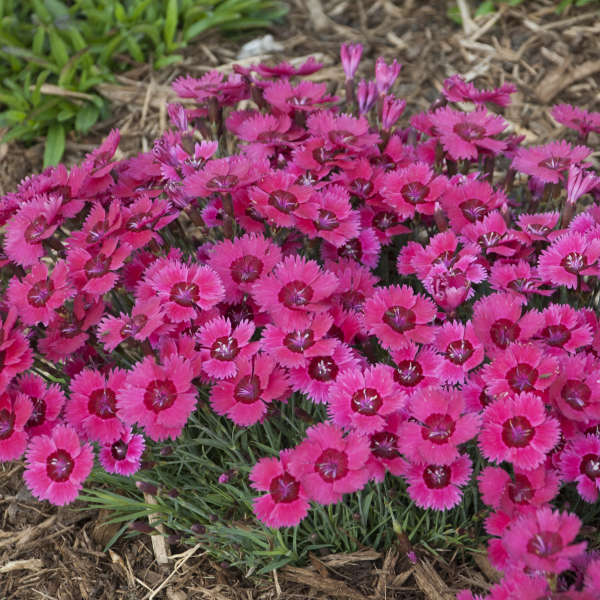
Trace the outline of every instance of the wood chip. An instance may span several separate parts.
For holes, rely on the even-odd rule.
[[[535,92],[539,100],[545,103],[549,103],[563,90],[567,88],[577,81],[584,79],[600,71],[600,60],[595,60],[587,61],[570,70],[572,62],[572,58],[568,57],[563,64],[554,69],[538,86]]]
[[[320,0],[306,0],[306,5],[309,12],[309,16],[315,30],[315,31],[320,32],[329,28],[330,24],[329,18],[327,16],[324,11]]]
[[[343,582],[327,577],[319,577],[317,572],[313,569],[309,569],[287,566],[282,572],[282,576],[289,580],[309,587],[323,593],[331,595],[335,598],[348,598],[351,600],[367,600],[367,597],[351,588]]]
[[[473,559],[479,568],[488,580],[494,583],[496,583],[500,581],[502,577],[501,573],[492,566],[487,556],[487,551],[482,547],[482,552],[472,552],[471,555]]]
[[[373,550],[366,550],[362,551],[358,551],[353,553],[346,553],[332,554],[323,557],[319,560],[328,567],[337,567],[364,561],[372,561],[381,558],[381,553]]]
[[[22,560],[18,560],[10,561],[0,567],[0,573],[8,573],[12,571],[19,570],[40,570],[43,566],[43,561],[40,559],[26,559]]]
[[[417,585],[428,600],[452,600],[456,597],[450,590],[446,584],[441,578],[430,562],[426,560],[422,560],[414,566],[414,574]]]

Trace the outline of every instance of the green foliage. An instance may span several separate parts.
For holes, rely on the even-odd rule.
[[[93,91],[99,83],[113,80],[115,74],[137,63],[151,62],[157,69],[182,60],[181,50],[193,39],[209,29],[216,28],[227,31],[237,31],[264,27],[287,12],[286,5],[276,0],[0,0],[0,127],[9,128],[3,142],[19,138],[26,142],[48,135],[44,159],[45,166],[56,163],[61,159],[66,135],[72,129],[84,134],[100,119],[107,117],[109,106],[108,101]]]

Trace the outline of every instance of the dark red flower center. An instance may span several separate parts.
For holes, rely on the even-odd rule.
[[[545,168],[557,171],[561,171],[567,169],[571,162],[569,158],[565,157],[560,157],[550,156],[540,161],[538,164],[539,167]]]
[[[269,489],[271,496],[276,503],[290,503],[296,500],[299,496],[300,484],[293,476],[286,472],[283,473],[283,474],[273,479],[270,484]]]
[[[68,480],[74,468],[74,462],[70,454],[65,449],[58,449],[49,455],[46,460],[46,472],[49,478],[56,482],[60,483]]]
[[[224,175],[216,176],[211,179],[206,183],[206,187],[213,190],[218,191],[229,190],[236,187],[239,182],[239,178],[235,175],[230,174],[228,175]]]
[[[365,298],[364,294],[356,290],[349,290],[344,292],[340,296],[340,301],[344,309],[348,311],[359,311],[363,304],[364,304]]]
[[[84,266],[84,270],[89,279],[98,278],[107,274],[110,270],[111,260],[102,253],[99,254],[89,259]]]
[[[326,382],[335,380],[339,371],[339,368],[331,356],[318,356],[312,358],[309,364],[308,371],[312,379],[321,382]]]
[[[120,330],[120,334],[123,338],[132,337],[139,333],[143,328],[146,324],[148,320],[147,316],[143,314],[139,314],[130,318],[129,322],[124,325]]]
[[[399,456],[400,454],[397,448],[397,436],[390,432],[385,431],[381,432],[377,432],[370,437],[370,447],[373,454],[380,458],[391,460]]]
[[[509,447],[522,448],[526,447],[534,436],[535,430],[528,419],[523,416],[515,416],[503,422],[502,431],[502,438],[505,444]]]
[[[347,242],[338,249],[338,256],[344,258],[348,258],[356,261],[360,261],[363,254],[361,242],[358,238],[353,238]]]
[[[401,385],[408,387],[413,387],[422,381],[424,377],[422,368],[420,364],[413,360],[405,360],[399,362],[397,367],[394,372],[394,380]]]
[[[501,349],[505,349],[519,338],[521,331],[519,325],[505,318],[502,318],[495,321],[490,328],[490,336],[495,344]]]
[[[431,489],[441,489],[446,487],[450,484],[451,478],[451,470],[449,466],[443,465],[429,465],[424,469],[423,478],[426,486]]]
[[[132,215],[127,221],[125,226],[126,230],[134,232],[138,232],[143,228],[147,220],[153,216],[149,213],[137,213],[139,214]]]
[[[0,440],[4,440],[10,437],[14,430],[15,416],[13,412],[9,412],[6,408],[0,409]]]
[[[561,266],[568,272],[575,275],[578,275],[580,271],[581,271],[587,267],[587,262],[586,258],[582,254],[575,252],[571,252],[564,257],[561,261]]]
[[[550,325],[546,327],[541,331],[540,335],[549,346],[561,347],[571,339],[571,332],[567,327],[561,324],[557,325]]]
[[[26,228],[24,232],[24,236],[25,240],[29,243],[35,243],[39,242],[46,231],[48,224],[46,219],[42,214],[31,221],[31,222]]]
[[[318,458],[315,465],[315,470],[326,483],[331,483],[346,476],[348,472],[348,459],[345,453],[332,448],[328,448]]]
[[[490,231],[480,236],[478,240],[480,245],[484,248],[489,248],[494,246],[498,243],[502,236],[502,235],[494,231]]]
[[[563,386],[561,392],[561,396],[566,403],[573,409],[577,411],[583,411],[588,405],[592,394],[590,389],[584,382],[573,379],[568,379]]]
[[[401,189],[400,192],[404,200],[409,204],[416,205],[423,202],[429,193],[429,187],[417,181],[405,184]]]
[[[32,412],[25,426],[26,428],[37,427],[44,423],[46,414],[46,404],[44,400],[40,398],[35,398],[31,397],[30,400],[32,401],[33,407]]]
[[[477,221],[481,221],[488,214],[488,208],[480,199],[468,199],[460,204],[459,207],[464,216],[469,222],[474,223]]]
[[[248,303],[244,302],[229,305],[224,314],[225,317],[230,320],[233,325],[238,326],[242,320],[246,320],[251,321],[254,319],[254,313],[252,307]]]
[[[173,285],[170,292],[170,300],[181,306],[188,308],[194,306],[197,302],[199,298],[199,288],[195,283],[182,281]]]
[[[540,223],[529,223],[526,227],[526,231],[531,234],[536,235],[542,237],[546,237],[550,231],[550,227],[544,224]]]
[[[485,128],[477,124],[472,123],[464,121],[454,124],[453,130],[458,136],[467,141],[481,139],[485,136],[486,132]]]
[[[281,190],[275,190],[269,196],[268,203],[282,213],[289,214],[298,208],[299,204],[295,195],[289,191]]]
[[[421,432],[422,438],[438,445],[446,444],[454,432],[456,426],[454,421],[450,415],[435,413],[425,419]]]
[[[361,198],[365,198],[371,195],[374,187],[371,181],[367,180],[363,178],[357,178],[351,182],[349,187],[352,194]]]
[[[356,142],[357,137],[351,133],[345,130],[333,130],[328,133],[329,140],[333,143],[337,145],[344,146],[352,144]]]
[[[462,365],[471,357],[474,351],[473,345],[467,340],[459,339],[449,344],[446,349],[445,354],[447,359],[451,362],[457,365]]]
[[[66,338],[70,339],[75,337],[81,333],[81,329],[80,324],[74,321],[70,320],[64,320],[60,326],[60,334]]]
[[[593,480],[594,480],[600,477],[600,456],[595,454],[589,453],[584,456],[581,462],[580,467],[580,472],[588,477]]]
[[[534,385],[538,378],[538,370],[526,363],[518,363],[516,366],[509,370],[506,376],[509,385],[514,392],[518,393],[530,391],[534,389]]]
[[[281,303],[288,308],[293,310],[293,309],[307,305],[311,300],[313,296],[313,288],[308,284],[302,281],[294,280],[283,286],[279,292],[278,298]]]
[[[516,474],[513,481],[512,479],[507,485],[507,491],[510,499],[514,504],[524,505],[530,502],[534,495],[534,490],[528,478],[522,474]]]
[[[479,395],[479,401],[482,407],[486,407],[493,402],[494,398],[488,394],[486,393],[485,389],[482,389]]]
[[[27,297],[30,304],[35,307],[39,308],[43,307],[51,296],[54,290],[54,283],[50,280],[43,280],[35,283],[27,293]]]
[[[235,260],[231,263],[230,270],[231,276],[234,282],[238,284],[245,283],[250,283],[259,278],[263,270],[264,265],[262,261],[256,257],[251,255],[246,255]]]
[[[335,159],[336,154],[333,150],[329,150],[322,146],[317,148],[315,148],[312,152],[313,159],[320,164],[324,164],[329,161]]]
[[[392,306],[386,310],[383,316],[383,322],[385,323],[395,331],[401,333],[413,329],[416,323],[416,315],[412,310],[399,306]]]
[[[236,385],[234,391],[234,398],[239,402],[245,404],[252,404],[259,400],[260,400],[261,391],[260,380],[257,375],[247,375],[242,377]]]
[[[392,227],[398,225],[398,219],[396,214],[391,212],[385,211],[379,211],[373,218],[372,223],[374,227],[383,232]]]
[[[111,454],[114,459],[118,461],[123,460],[127,457],[128,446],[123,440],[118,440],[111,445]]]
[[[374,388],[364,388],[357,391],[353,394],[351,401],[351,407],[353,411],[366,416],[371,416],[376,415],[383,402],[382,398]]]
[[[97,222],[92,226],[88,232],[87,239],[88,244],[94,244],[98,242],[103,238],[107,231],[108,227],[108,222],[106,220]]]
[[[153,380],[147,387],[144,396],[144,403],[147,409],[156,413],[169,408],[174,404],[177,396],[177,388],[171,380]]]
[[[224,336],[216,339],[211,347],[210,354],[212,358],[222,361],[232,361],[238,354],[240,352],[237,341],[233,336]]]
[[[283,340],[283,344],[291,351],[297,353],[301,353],[307,349],[314,345],[314,335],[312,329],[308,329],[304,330],[299,330],[288,333]]]
[[[108,419],[116,416],[116,394],[110,389],[102,388],[93,391],[90,395],[88,402],[88,409],[89,413],[97,416],[102,419]]]
[[[536,534],[527,542],[527,551],[539,557],[544,558],[551,556],[561,551],[564,545],[561,537],[559,533],[554,531],[542,531]]]
[[[317,230],[324,231],[331,231],[337,228],[340,224],[334,212],[324,209],[319,209],[317,218],[314,223]]]

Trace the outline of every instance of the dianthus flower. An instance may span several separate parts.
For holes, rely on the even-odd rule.
[[[468,372],[480,365],[484,359],[484,349],[482,343],[476,335],[473,326],[470,322],[465,325],[456,321],[448,321],[437,329],[434,346],[443,358],[438,372],[441,379],[449,383],[462,383]]]
[[[474,179],[468,179],[463,184],[450,183],[441,197],[440,202],[448,217],[453,231],[460,231],[466,225],[482,220],[492,211],[500,208],[508,200],[502,190],[496,190],[486,181],[481,181]]]
[[[103,444],[99,451],[98,458],[100,463],[106,472],[113,473],[125,476],[130,476],[139,470],[141,465],[141,457],[145,447],[144,437],[139,434],[133,434],[130,428],[126,428],[119,438],[111,443]]]
[[[477,243],[481,248],[485,256],[494,260],[494,254],[503,257],[512,257],[521,251],[523,246],[528,244],[528,238],[521,233],[507,228],[506,222],[500,211],[494,210],[484,217],[483,221],[477,221],[462,228],[461,235],[464,239],[472,243]]]
[[[444,149],[453,160],[465,159],[476,160],[482,150],[494,154],[498,154],[506,148],[506,142],[495,138],[507,127],[507,122],[500,116],[488,113],[486,107],[479,107],[469,113],[460,112],[448,107],[439,109],[429,116]]]
[[[320,70],[324,65],[315,60],[315,58],[311,56],[304,62],[296,67],[288,62],[284,61],[275,65],[268,65],[264,63],[260,63],[254,67],[257,73],[263,77],[276,77],[274,78],[310,75]]]
[[[288,470],[289,463],[293,450],[282,450],[278,458],[262,458],[254,466],[249,476],[253,488],[269,493],[254,499],[253,506],[256,515],[266,526],[276,528],[293,526],[298,525],[307,514],[310,507],[307,495],[299,480],[294,477]]]
[[[324,104],[337,100],[336,96],[326,96],[327,88],[326,83],[316,83],[309,81],[302,81],[293,86],[287,79],[269,84],[264,91],[264,98],[268,103],[281,112],[288,114],[296,111],[301,112],[311,112],[320,108]]]
[[[375,65],[375,83],[378,95],[382,95],[387,94],[398,76],[402,67],[394,58],[393,62],[389,65],[387,64],[383,56],[377,58]]]
[[[0,461],[11,461],[20,458],[25,450],[29,436],[25,428],[26,423],[31,415],[33,407],[31,402],[25,394],[19,393],[14,394],[4,393],[0,395]]]
[[[32,411],[25,425],[25,429],[29,436],[33,436],[43,434],[49,434],[58,419],[60,413],[65,403],[65,395],[58,384],[52,384],[47,387],[42,378],[32,373],[26,373],[18,378],[16,382],[16,388],[19,394],[22,394],[29,398],[33,407]]]
[[[133,250],[141,248],[153,240],[160,242],[161,238],[157,232],[177,218],[178,212],[171,209],[170,203],[162,198],[151,198],[147,193],[143,194],[123,210],[123,230],[119,236],[122,242],[131,246]]]
[[[568,173],[567,186],[567,196],[566,200],[568,205],[574,205],[580,197],[595,189],[597,189],[600,184],[600,177],[597,176],[590,172],[587,172],[580,168],[574,165],[570,165]]]
[[[326,267],[338,277],[339,283],[337,291],[331,298],[331,303],[340,307],[344,310],[360,313],[367,298],[375,292],[375,286],[377,279],[368,267],[359,265],[355,262],[346,258],[342,258],[336,261],[332,260],[326,262]]]
[[[71,247],[77,247],[85,249],[89,249],[103,243],[120,232],[123,223],[122,204],[119,200],[112,200],[107,211],[101,203],[94,204],[80,229],[71,233],[68,239],[68,245]]]
[[[519,215],[517,219],[517,223],[520,228],[527,236],[532,241],[542,241],[546,242],[554,238],[558,233],[555,229],[558,223],[560,216],[559,211],[551,211],[549,212],[537,212],[533,214],[528,214],[524,213]]]
[[[474,413],[464,413],[464,400],[461,393],[455,390],[448,391],[433,387],[416,391],[411,397],[407,413],[410,418],[400,427],[399,449],[413,462],[429,462],[441,465],[451,464],[459,457],[458,446],[473,438],[480,428],[481,418]]]
[[[446,465],[439,465],[431,462],[419,463],[405,463],[404,474],[408,482],[408,494],[417,506],[426,509],[447,510],[457,505],[461,501],[462,495],[461,487],[467,484],[471,476],[472,470],[472,464],[469,458],[462,455],[451,463]]]
[[[512,263],[496,261],[491,268],[489,282],[492,288],[499,292],[505,292],[515,295],[525,301],[534,295],[552,295],[552,290],[544,289],[536,268],[532,266],[524,260],[520,260],[516,263]]]
[[[333,273],[323,270],[315,261],[307,260],[300,256],[287,256],[276,266],[272,274],[265,274],[255,282],[252,288],[252,294],[254,299],[261,308],[269,313],[276,324],[283,327],[304,328],[310,321],[310,313],[323,313],[329,308],[327,301],[331,295],[335,292],[338,285],[338,279]]]
[[[456,74],[444,80],[444,86],[442,92],[448,101],[459,103],[464,102],[471,102],[475,104],[491,103],[503,107],[510,105],[510,95],[516,92],[518,88],[513,84],[505,83],[498,88],[490,90],[478,90],[473,83],[465,81],[460,75]]]
[[[171,355],[164,360],[162,365],[157,364],[153,356],[148,356],[134,366],[127,376],[125,384],[117,393],[117,413],[124,423],[130,425],[137,423],[145,429],[145,433],[153,440],[175,439],[180,433],[196,403],[196,391],[192,383],[194,375],[190,362],[177,355]]]
[[[21,372],[26,371],[33,365],[33,352],[21,329],[15,326],[16,324],[17,313],[15,308],[11,307],[4,321],[0,320],[0,355],[2,359],[0,367],[0,392],[4,391],[14,376]]]
[[[114,369],[105,375],[93,369],[87,369],[83,370],[72,379],[70,387],[71,394],[65,410],[66,421],[85,439],[93,440],[105,444],[114,442],[124,433],[125,427],[118,417],[116,403],[117,395],[124,386],[127,376],[127,372],[121,369]]]
[[[466,383],[462,386],[461,391],[464,397],[466,409],[470,412],[479,413],[487,407],[495,398],[486,393],[486,382],[482,376],[482,369],[470,373],[469,378]]]
[[[592,331],[588,324],[581,321],[578,312],[567,304],[551,304],[541,312],[543,320],[542,327],[534,337],[542,341],[553,354],[575,353],[580,348],[589,345],[592,340]]]
[[[545,183],[557,183],[564,179],[564,174],[569,168],[571,164],[579,163],[586,159],[592,150],[584,146],[572,146],[567,142],[562,140],[552,142],[541,146],[519,149],[512,163],[512,168],[532,176],[536,177]]]
[[[600,113],[596,112],[589,112],[583,109],[566,104],[560,104],[553,107],[551,113],[554,119],[559,123],[578,132],[581,138],[585,139],[590,132],[600,133]]]
[[[547,415],[542,400],[534,394],[525,393],[510,397],[497,399],[483,412],[483,425],[479,438],[479,444],[483,455],[490,460],[497,462],[509,461],[516,467],[526,470],[534,469],[544,461],[547,453],[554,448],[560,437],[560,427],[557,420]]]
[[[400,429],[402,424],[406,418],[403,413],[397,412],[387,416],[385,420],[385,426],[381,431],[375,432],[368,436],[370,444],[371,454],[367,462],[367,467],[373,480],[379,483],[385,479],[386,470],[395,476],[401,476],[404,471],[404,459],[401,457],[399,447]]]
[[[427,387],[439,384],[439,373],[440,358],[433,348],[426,346],[420,346],[410,341],[409,343],[392,351],[391,356],[395,364],[394,379],[406,392],[410,394]]]
[[[49,435],[42,435],[34,437],[31,441],[26,453],[26,466],[23,478],[34,496],[42,500],[47,500],[56,505],[64,505],[74,501],[82,487],[83,482],[89,474],[93,465],[93,451],[89,444],[81,445],[78,435],[71,427],[64,425],[56,425]]]
[[[592,435],[580,435],[570,441],[560,457],[560,469],[562,477],[567,481],[577,481],[577,490],[580,496],[586,501],[592,503],[596,502],[600,489],[600,439]]]
[[[331,424],[321,423],[309,428],[306,433],[306,439],[291,452],[287,469],[299,481],[310,499],[323,505],[334,504],[342,499],[343,494],[355,492],[363,487],[369,479],[369,473],[365,466],[370,453],[368,438],[353,432],[344,437],[341,430]]]
[[[587,240],[581,233],[567,232],[552,243],[550,247],[542,252],[538,260],[538,272],[541,277],[556,286],[563,285],[568,288],[576,288],[579,284],[581,276],[592,275],[597,276],[600,272],[598,261],[600,257],[600,239]]]
[[[466,272],[456,266],[448,267],[443,264],[436,264],[429,271],[423,281],[423,285],[426,290],[432,297],[436,304],[444,311],[452,317],[458,307],[473,296],[474,292],[469,277]],[[476,268],[477,277],[481,279],[485,279],[485,269],[477,264],[473,264]],[[482,271],[484,275],[480,277]]]
[[[364,319],[366,327],[370,333],[377,336],[380,342],[386,347],[392,349],[406,345],[410,341],[421,343],[428,343],[432,341],[435,335],[434,328],[430,325],[436,314],[435,306],[431,301],[423,296],[415,294],[409,286],[393,286],[378,289],[374,295],[365,302],[364,309]]]
[[[386,424],[385,417],[402,409],[406,400],[406,395],[394,381],[392,367],[382,364],[378,364],[363,370],[359,368],[348,369],[341,372],[329,390],[328,401],[328,409],[332,422],[340,427],[358,432],[366,435],[383,430]]]
[[[502,538],[502,543],[509,555],[512,562],[521,562],[531,570],[549,573],[560,573],[570,568],[572,559],[585,551],[587,543],[572,544],[579,531],[581,524],[579,518],[572,514],[555,511],[548,507],[541,507],[533,514],[524,516],[516,520],[512,526],[506,530]]]
[[[359,65],[363,50],[363,45],[358,43],[356,44],[342,44],[340,48],[341,63],[345,74],[346,80],[351,80],[353,79]]]
[[[249,426],[261,421],[265,416],[267,409],[267,405],[275,400],[285,400],[289,387],[287,375],[284,370],[277,366],[272,358],[265,354],[256,354],[250,359],[246,357],[237,360],[237,373],[234,378],[218,381],[212,388],[209,400],[214,411],[220,415],[225,415],[239,426]]]
[[[365,266],[371,269],[375,269],[379,262],[381,245],[373,229],[369,228],[362,228],[358,236],[347,241],[337,248],[326,241],[321,247],[321,255],[324,261],[331,261],[336,262],[341,259],[349,259]],[[329,264],[327,268],[333,269]]]

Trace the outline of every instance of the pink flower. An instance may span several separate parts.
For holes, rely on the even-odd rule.
[[[584,347],[590,344],[592,340],[592,332],[589,325],[580,321],[578,311],[565,304],[551,304],[541,313],[544,320],[542,327],[535,337],[543,342],[552,354],[563,354],[563,350],[569,353],[575,353],[579,348]]]
[[[26,373],[18,378],[16,385],[19,394],[22,394],[29,398],[33,407],[31,414],[25,425],[25,429],[29,436],[33,436],[43,434],[49,434],[58,419],[60,413],[66,401],[65,396],[58,384],[52,384],[47,387],[42,378],[32,373]]]
[[[41,500],[47,500],[56,505],[64,505],[74,501],[82,487],[82,483],[88,476],[93,465],[93,451],[89,444],[81,445],[76,432],[71,428],[65,425],[56,425],[50,435],[42,435],[32,438],[26,453],[26,467],[23,477],[32,494]]]
[[[438,372],[441,379],[449,383],[462,383],[468,372],[480,365],[484,359],[484,349],[482,343],[476,335],[473,326],[469,321],[466,326],[456,321],[452,322],[448,321],[437,330],[434,346],[443,358]]]
[[[85,369],[71,380],[70,392],[70,399],[66,406],[65,415],[67,422],[85,439],[98,441],[104,444],[111,443],[120,438],[125,431],[125,427],[117,415],[116,401],[118,392],[124,387],[128,372],[120,369],[114,369],[105,375],[93,369]]]
[[[232,328],[230,321],[221,316],[208,322],[200,329],[197,335],[197,341],[204,349],[203,355],[202,368],[208,376],[220,379],[234,377],[237,373],[237,367],[236,358],[250,357],[253,347],[250,342],[256,328],[251,322],[243,321],[236,327]]]
[[[316,262],[299,256],[288,256],[279,263],[271,275],[263,276],[255,282],[252,288],[252,294],[256,302],[263,310],[268,311],[277,325],[301,329],[306,327],[310,321],[310,313],[324,313],[328,308],[327,300],[336,290],[338,283],[337,277],[332,273],[322,270]]]
[[[153,274],[149,281],[152,288],[161,302],[166,315],[174,322],[190,321],[196,317],[198,309],[207,310],[213,307],[224,298],[224,288],[218,275],[209,267],[196,264],[187,264],[176,261],[168,261],[162,268]]]
[[[2,359],[0,367],[0,392],[4,391],[14,376],[21,372],[28,370],[33,365],[33,352],[23,333],[16,325],[17,312],[15,308],[11,307],[3,323],[0,319],[0,355]]]
[[[600,183],[600,178],[592,173],[584,171],[580,168],[572,164],[569,168],[567,184],[567,204],[575,204],[580,197],[597,188]]]
[[[379,483],[383,481],[387,470],[396,477],[402,475],[404,471],[404,461],[401,457],[399,447],[400,429],[405,417],[398,413],[394,413],[387,416],[385,426],[383,430],[373,433],[369,437],[371,454],[367,462],[367,467],[373,480]]]
[[[324,505],[338,503],[344,494],[354,492],[362,488],[369,479],[369,473],[365,466],[370,453],[368,439],[356,433],[351,433],[344,438],[341,430],[331,424],[321,423],[307,429],[306,439],[291,452],[287,469],[299,481],[310,499]]]
[[[375,83],[378,95],[382,95],[387,94],[397,78],[403,65],[397,63],[396,59],[389,65],[386,63],[384,58],[381,56],[377,58],[375,65]]]
[[[472,180],[470,179],[459,185],[449,184],[440,199],[441,204],[449,219],[452,229],[457,232],[470,223],[481,221],[492,211],[500,208],[508,200],[501,190],[496,190],[486,181]]]
[[[472,82],[466,82],[460,75],[456,74],[444,80],[444,87],[442,92],[448,101],[460,103],[468,101],[477,104],[483,104],[487,102],[503,107],[510,105],[510,94],[516,93],[517,89],[515,84],[505,83],[498,88],[490,90],[478,90]]]
[[[259,63],[255,68],[257,73],[264,77],[286,77],[310,75],[320,70],[323,66],[323,64],[319,63],[311,56],[303,63],[296,67],[285,61],[273,66],[262,63]]]
[[[341,44],[340,50],[342,66],[345,74],[346,80],[350,80],[354,78],[357,69],[362,55],[363,49],[363,45],[358,43],[356,44]]]
[[[523,260],[520,260],[516,263],[505,263],[497,261],[492,265],[490,275],[489,282],[493,289],[499,292],[505,292],[516,295],[524,301],[536,294],[541,295],[551,295],[553,291],[542,288],[543,284],[538,274],[536,269]]]
[[[430,343],[434,338],[435,332],[430,323],[434,319],[436,312],[434,304],[423,296],[414,293],[410,286],[393,286],[378,289],[373,296],[366,301],[364,307],[364,319],[366,327],[370,333],[377,336],[380,342],[386,347],[392,349],[406,345],[410,341],[421,343]]]
[[[585,139],[590,132],[600,133],[600,113],[596,112],[589,112],[580,108],[572,106],[568,104],[560,104],[553,107],[551,114],[556,121],[565,126],[578,132],[582,139]]]
[[[130,425],[137,423],[145,429],[147,435],[154,440],[175,439],[180,433],[196,403],[196,391],[192,384],[194,375],[190,362],[174,354],[165,359],[162,365],[157,364],[152,356],[148,356],[134,366],[133,370],[128,373],[125,385],[117,392],[117,413],[124,423]]]
[[[386,424],[385,417],[402,409],[406,400],[406,395],[393,380],[393,368],[386,365],[378,364],[363,370],[356,368],[342,371],[329,391],[328,402],[328,409],[332,422],[339,427],[356,431],[363,434],[370,434],[374,432],[383,430]]]
[[[479,431],[481,420],[475,413],[464,413],[464,400],[462,394],[455,390],[448,391],[432,387],[415,392],[411,397],[408,413],[411,418],[400,426],[399,449],[414,462],[430,462],[439,465],[449,465],[459,458],[458,446],[473,438]]]
[[[326,242],[321,246],[321,254],[324,261],[336,261],[346,258],[366,266],[370,269],[375,269],[378,265],[381,247],[379,240],[373,229],[369,228],[363,228],[360,232],[358,236],[347,241],[342,245],[337,248]],[[327,265],[330,270],[335,271],[332,265]]]
[[[582,276],[600,274],[598,263],[600,256],[600,239],[587,240],[581,233],[568,232],[555,240],[548,249],[542,252],[538,260],[538,272],[540,276],[555,286],[562,285],[568,288],[576,288]]]
[[[580,496],[587,502],[594,503],[598,498],[600,487],[600,438],[590,435],[583,436],[579,435],[571,441],[561,454],[560,461],[560,469],[562,477],[567,481],[577,481],[577,490]]]
[[[530,569],[550,573],[560,573],[568,569],[573,558],[583,553],[586,547],[586,542],[571,545],[579,531],[581,522],[574,514],[560,513],[548,507],[540,507],[536,513],[519,518],[511,527],[507,529],[502,537],[502,542],[512,562],[521,562]]]
[[[15,277],[11,280],[7,292],[9,301],[17,309],[20,319],[27,325],[35,325],[39,323],[48,325],[56,309],[60,308],[66,300],[74,294],[67,280],[67,269],[64,260],[58,260],[49,278],[47,265],[41,262],[32,266],[31,270],[22,281]]]
[[[264,91],[264,99],[275,108],[282,112],[287,114],[295,112],[310,112],[319,108],[324,104],[337,100],[337,97],[326,96],[327,88],[326,83],[314,83],[310,81],[302,81],[294,86],[287,80],[283,80],[270,84]]]
[[[440,362],[440,358],[433,348],[425,346],[420,346],[410,341],[408,344],[391,352],[392,358],[395,364],[394,376],[394,380],[409,393],[413,393],[417,390],[440,384],[438,375]]]
[[[545,145],[518,150],[512,164],[512,168],[538,178],[545,183],[557,183],[564,179],[564,172],[568,170],[571,164],[580,163],[591,153],[590,149],[584,146],[577,146],[573,147],[567,142],[563,140],[551,142]]]
[[[241,360],[237,359],[237,373],[234,378],[217,382],[213,387],[210,394],[210,403],[214,411],[220,415],[225,415],[238,425],[246,427],[255,424],[263,419],[267,410],[267,404],[279,399],[283,400],[289,388],[288,380],[285,371],[276,365],[273,359],[264,354],[256,354],[250,360],[247,356]]]
[[[280,454],[280,460],[273,458],[262,458],[254,466],[249,477],[254,488],[269,493],[254,499],[253,505],[256,516],[267,526],[277,528],[295,526],[299,524],[307,514],[310,507],[307,496],[299,480],[292,475],[288,470],[290,459],[294,450],[283,450]]]
[[[369,112],[375,103],[376,102],[378,93],[376,85],[374,81],[366,81],[363,79],[358,83],[356,93],[359,114],[364,115]]]
[[[25,394],[19,393],[12,395],[4,392],[0,397],[0,461],[11,461],[20,458],[25,450],[28,439],[28,434],[25,430],[25,426],[32,412],[33,407],[31,402]]]
[[[558,232],[554,229],[557,225],[560,217],[560,213],[556,211],[538,212],[532,214],[521,213],[516,220],[520,228],[528,237],[532,241],[548,241],[555,238]]]
[[[467,484],[471,476],[472,470],[471,460],[467,457],[461,455],[452,463],[445,465],[439,465],[432,463],[406,463],[404,473],[408,483],[408,491],[409,495],[416,505],[424,509],[447,510],[460,503],[462,496],[461,487]]]
[[[542,400],[534,394],[525,393],[510,397],[497,399],[483,412],[483,425],[479,438],[480,450],[487,459],[497,462],[509,461],[516,467],[526,470],[534,469],[544,461],[547,453],[554,448],[559,439],[561,429],[557,420],[547,415]]]
[[[143,436],[138,434],[132,434],[131,429],[127,428],[117,440],[111,443],[103,444],[98,455],[99,461],[106,472],[113,473],[125,476],[130,476],[139,470],[141,465],[141,457],[145,447],[145,442]]]

